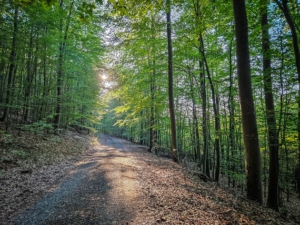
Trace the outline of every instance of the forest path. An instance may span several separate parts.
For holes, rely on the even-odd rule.
[[[135,172],[131,162],[132,152],[122,144],[123,140],[107,136],[101,136],[98,140],[99,144],[95,148],[94,152],[76,164],[78,164],[71,172],[67,178],[54,190],[39,201],[30,209],[26,211],[15,219],[14,223],[20,225],[67,224],[131,224],[135,213],[140,203],[141,199],[137,191],[138,185]]]
[[[144,225],[164,224],[168,225],[187,224],[220,224],[260,224],[264,225],[299,224],[300,218],[290,218],[245,199],[242,194],[236,196],[225,191],[213,182],[204,182],[189,173],[179,165],[168,159],[162,158],[148,152],[145,147],[117,138],[102,135],[94,149],[81,159],[58,185],[52,187],[43,198],[39,200],[32,207],[10,220],[15,225],[91,225]]]

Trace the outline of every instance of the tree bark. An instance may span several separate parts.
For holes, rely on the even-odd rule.
[[[204,70],[202,53],[203,49],[203,42],[201,41],[202,37],[202,30],[201,23],[202,25],[201,9],[200,0],[195,0],[197,1],[193,1],[193,5],[195,16],[195,22],[197,27],[197,31],[199,34],[199,40],[198,38],[199,44],[198,51],[200,55],[199,56],[199,66],[200,74],[199,72],[200,86],[200,94],[202,102],[202,122],[203,144],[203,156],[200,161],[200,165],[202,163],[203,172],[208,176],[210,176],[209,166],[208,147],[208,136],[209,129],[208,131],[207,108],[207,103],[206,84],[206,80]]]
[[[57,130],[59,127],[61,115],[61,102],[62,88],[63,64],[63,59],[65,43],[63,40],[61,40],[59,44],[59,53],[58,60],[57,79],[57,94],[56,113],[54,119],[54,125]],[[63,21],[61,17],[60,20],[60,30],[62,36],[63,31]],[[63,6],[63,0],[61,0],[59,8],[62,10]],[[63,39],[62,37],[60,38]]]
[[[18,25],[18,7],[19,6],[15,5],[14,16],[14,27],[12,41],[12,46],[10,55],[9,60],[10,65],[9,66],[8,78],[6,95],[5,102],[6,105],[4,111],[2,118],[0,120],[3,121],[7,121],[7,117],[8,118],[11,101],[11,93],[13,84],[15,68],[16,61],[15,63],[16,57],[16,45],[17,41]]]
[[[156,137],[155,136],[155,127],[154,129],[155,123],[155,88],[155,70],[153,67],[153,72],[151,77],[150,80],[150,89],[151,99],[150,116],[150,143],[149,152],[151,152],[151,151],[154,146]],[[155,154],[157,154],[158,153],[156,147],[155,150]]]
[[[69,29],[71,16],[74,3],[74,0],[73,0],[70,5],[70,6],[66,23],[65,31],[64,32],[63,30],[63,21],[61,17],[60,21],[61,41],[59,44],[58,68],[57,71],[57,96],[56,113],[54,119],[54,125],[56,129],[60,127],[61,117],[62,99],[61,99],[63,91],[63,67],[65,50],[66,46],[66,42],[68,37],[68,31]],[[59,7],[62,12],[63,8],[63,0],[60,1],[60,5]],[[63,31],[64,33],[64,35],[63,36]]]
[[[234,161],[233,157],[237,157],[235,155],[236,151],[236,147],[235,138],[236,138],[235,131],[235,118],[234,120],[235,114],[235,104],[233,96],[234,96],[233,89],[233,74],[232,55],[233,39],[232,37],[230,41],[229,56],[229,95],[228,100],[229,120],[229,147],[227,153],[227,157],[228,165],[227,169],[232,173],[228,173],[228,186],[230,186],[231,182],[231,178],[232,176],[232,180],[233,188],[235,185],[235,181],[234,176],[231,175],[235,173],[235,163],[231,163]],[[229,156],[231,152],[231,161],[230,163],[230,158]]]
[[[193,141],[193,145],[195,145],[195,152],[194,150],[195,156],[195,161],[200,161],[200,153],[201,155],[200,146],[200,141],[199,128],[197,115],[196,108],[194,92],[193,87],[193,77],[191,74],[190,68],[188,68],[188,72],[190,80],[190,85],[192,101],[192,108],[193,122],[192,137]]]
[[[170,116],[171,130],[171,139],[172,153],[173,161],[177,162],[178,161],[177,150],[177,143],[176,128],[175,111],[174,106],[173,85],[173,59],[171,29],[171,7],[170,0],[166,0],[166,5],[167,13],[166,11],[167,25],[167,30],[168,50],[168,85],[169,105]]]
[[[268,132],[269,156],[269,177],[268,196],[267,203],[269,207],[277,211],[279,210],[278,205],[278,176],[279,172],[278,151],[278,142],[275,113],[273,96],[272,87],[271,66],[270,51],[270,40],[268,30],[268,14],[267,7],[269,0],[260,0],[261,14],[261,24],[262,42],[263,64],[263,77],[264,83],[265,101],[266,113]]]
[[[237,56],[237,68],[239,92],[240,101],[242,116],[242,120],[244,143],[246,162],[247,195],[247,198],[262,203],[262,194],[261,171],[261,162],[257,127],[255,111],[252,93],[251,77],[250,72],[250,59],[248,41],[248,24],[245,5],[245,0],[233,0],[233,5],[235,24],[236,43],[237,49],[236,48]]]
[[[216,166],[215,177],[215,181],[219,182],[220,164],[220,127],[219,108],[219,102],[217,97],[215,93],[215,89],[213,84],[210,72],[206,58],[205,52],[204,49],[204,45],[202,35],[200,35],[200,40],[202,48],[201,54],[202,52],[202,57],[204,61],[209,82],[210,86],[211,86],[212,96],[213,107],[215,122],[215,142],[216,162]]]
[[[200,90],[202,102],[202,120],[203,140],[204,144],[203,151],[203,157],[201,161],[202,161],[203,165],[203,172],[208,176],[210,176],[209,169],[208,149],[208,139],[207,112],[207,104],[206,85],[206,80],[205,76],[202,56],[203,46],[201,41],[200,38],[202,35],[200,32],[199,43],[199,48],[198,50],[201,56],[201,59],[199,60],[200,78]]]
[[[298,159],[300,162],[300,51],[298,42],[298,38],[296,26],[294,21],[291,15],[290,10],[288,6],[288,2],[287,0],[283,0],[280,2],[276,0],[275,1],[283,13],[288,24],[290,28],[292,36],[293,47],[295,58],[295,63],[297,72],[298,82],[298,96],[297,100],[298,108],[298,121],[297,125],[298,141]],[[300,185],[300,175],[297,182],[299,187]],[[299,190],[299,198],[300,196],[300,187]]]
[[[24,87],[25,91],[24,96],[23,117],[23,121],[21,122],[25,122],[28,120],[29,110],[29,99],[31,87],[33,79],[34,72],[32,67],[33,67],[32,63],[33,45],[33,27],[31,30],[29,45],[28,54],[27,65],[27,75]]]

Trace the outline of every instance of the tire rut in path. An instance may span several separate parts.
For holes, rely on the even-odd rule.
[[[78,163],[78,165],[62,183],[54,190],[45,196],[31,208],[20,215],[12,222],[17,225],[36,225],[57,224],[61,225],[66,224],[108,224],[130,224],[134,219],[135,213],[138,209],[140,197],[138,193],[138,183],[136,179],[136,175],[132,166],[130,157],[132,153],[129,149],[124,148],[118,139],[107,136],[103,136],[100,141],[95,152]]]

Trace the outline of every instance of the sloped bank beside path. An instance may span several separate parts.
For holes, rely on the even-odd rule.
[[[139,198],[137,187],[136,175],[131,165],[132,152],[128,151],[123,145],[121,140],[106,136],[99,138],[99,144],[95,146],[93,152],[86,156],[80,161],[76,163],[76,167],[72,169],[60,184],[47,194],[28,210],[13,219],[13,224],[35,225],[50,224],[125,224],[132,221],[133,214],[137,209]]]

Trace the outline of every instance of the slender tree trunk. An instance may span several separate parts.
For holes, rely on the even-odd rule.
[[[215,181],[219,182],[220,164],[220,138],[219,140],[220,132],[220,127],[219,108],[219,102],[217,96],[216,98],[215,89],[212,80],[205,53],[203,39],[201,34],[200,36],[200,40],[202,48],[201,54],[202,52],[202,57],[204,61],[209,82],[211,87],[212,95],[213,107],[215,123],[215,142],[216,162],[216,166],[215,177]]]
[[[30,91],[33,79],[34,72],[32,67],[33,67],[32,57],[33,49],[33,28],[32,28],[30,36],[29,47],[28,51],[27,68],[27,75],[24,87],[25,89],[24,97],[23,116],[23,121],[21,122],[25,122],[28,120],[29,110],[29,101]]]
[[[202,127],[204,147],[203,148],[203,156],[201,160],[201,161],[203,164],[203,171],[206,175],[210,176],[209,169],[208,148],[208,139],[207,112],[207,104],[206,85],[206,80],[203,65],[203,60],[201,59],[199,60],[200,78],[200,89],[202,104]],[[200,40],[199,51],[200,55],[203,55],[201,54],[203,47]]]
[[[156,138],[154,132],[155,134],[155,127],[154,129],[155,123],[155,110],[154,106],[155,96],[155,92],[154,75],[154,71],[151,77],[150,87],[151,99],[150,116],[150,144],[149,151],[150,153],[153,147],[154,147],[155,139]],[[155,150],[155,154],[157,154],[158,153],[156,147]]]
[[[56,113],[54,119],[54,125],[57,130],[59,127],[61,115],[61,102],[62,88],[63,66],[63,59],[65,43],[61,40],[59,44],[59,53],[58,60],[57,79],[57,94]],[[63,39],[62,37],[63,31],[63,20],[64,19],[60,18],[60,25],[61,39]],[[60,3],[60,10],[63,10],[63,0],[61,0]]]
[[[18,25],[18,13],[19,13],[17,4],[16,6],[15,4],[14,17],[14,23],[12,42],[11,52],[10,54],[9,61],[10,65],[9,66],[8,78],[6,95],[5,102],[6,106],[5,106],[3,115],[1,119],[0,120],[3,121],[7,121],[7,117],[8,118],[12,95],[12,89],[14,77],[15,70],[16,64],[16,45],[17,41]]]
[[[5,86],[6,82],[6,74],[5,76],[6,70],[6,61],[4,57],[3,58],[2,56],[0,63],[0,92],[3,93],[4,93]],[[2,50],[1,51],[1,55],[5,56],[4,55],[5,53],[4,48],[5,47],[1,46]],[[2,94],[0,97],[0,102],[3,102],[4,101],[4,97]]]
[[[167,25],[167,30],[168,50],[168,85],[169,103],[170,119],[171,127],[171,131],[172,153],[173,159],[176,163],[178,161],[177,150],[177,143],[176,128],[175,111],[174,107],[173,86],[173,59],[171,29],[171,17],[170,19],[171,11],[171,7],[170,0],[166,0],[166,5],[167,13],[166,11]]]
[[[150,93],[151,97],[150,116],[150,145],[149,150],[151,153],[151,150],[154,146],[157,141],[157,134],[155,126],[155,102],[156,82],[156,62],[155,58],[156,56],[155,52],[155,48],[152,48],[149,53],[148,58],[148,65],[150,69],[151,67],[152,72],[150,75]],[[151,27],[152,35],[152,39],[155,40],[154,21],[153,17],[152,20]],[[156,155],[158,154],[158,150],[156,147],[155,149],[155,153]]]
[[[235,163],[231,163],[234,161],[233,157],[235,157],[236,148],[235,139],[235,118],[234,120],[235,114],[235,105],[233,95],[234,97],[233,88],[233,74],[232,61],[232,57],[233,37],[230,42],[229,57],[229,96],[228,100],[229,120],[229,146],[227,154],[228,168],[227,166],[228,171],[232,171],[228,175],[228,186],[230,186],[231,182],[231,173],[235,173]],[[235,181],[233,177],[232,183],[233,181],[233,186],[235,185]],[[230,160],[229,156],[231,152],[231,158]]]
[[[193,85],[193,78],[191,75],[190,68],[188,68],[189,70],[190,85],[192,101],[192,105],[193,123],[193,133],[192,131],[193,138],[191,139],[195,140],[193,142],[193,146],[195,146],[195,159],[196,161],[200,161],[200,153],[201,155],[200,148],[200,141],[199,128],[197,115],[196,108],[194,92]]]
[[[268,14],[267,7],[269,0],[260,0],[261,14],[261,26],[262,40],[263,62],[263,75],[264,85],[265,101],[266,113],[268,132],[269,156],[269,177],[268,196],[267,203],[269,207],[277,211],[279,210],[278,205],[278,175],[279,171],[278,154],[278,142],[275,113],[273,95],[272,88],[271,65],[270,54],[270,43],[268,29]]]
[[[62,106],[62,99],[61,99],[63,91],[63,67],[65,50],[66,46],[66,42],[68,37],[68,33],[74,2],[74,0],[73,0],[70,5],[70,6],[66,23],[65,29],[63,32],[63,20],[61,17],[60,21],[60,25],[61,39],[62,39],[59,44],[58,68],[57,71],[57,99],[56,110],[56,114],[54,118],[54,124],[56,129],[59,128],[61,122]],[[60,1],[60,5],[59,7],[62,12],[63,8],[63,0]]]
[[[33,95],[37,96],[38,98],[40,95],[40,81],[38,85],[38,80],[37,78],[41,76],[40,72],[38,77],[38,71],[37,73],[38,67],[38,58],[36,54],[33,61],[33,66],[32,73],[33,79],[35,82],[33,90],[32,88],[31,88],[33,91]],[[31,122],[34,122],[38,120],[38,114],[39,112],[38,107],[32,107],[34,108],[30,111],[28,111],[28,117],[30,114],[31,111],[32,113]],[[37,98],[33,98],[33,100],[32,104],[36,106],[39,105]],[[36,42],[36,46],[35,53],[37,54],[39,46],[38,42],[38,38]],[[29,100],[29,106],[31,102]]]
[[[144,126],[143,113],[145,112],[141,111],[140,116],[141,116],[140,129],[140,136],[139,143],[140,145],[144,145],[144,130],[143,132],[144,128]]]
[[[195,147],[196,153],[196,161],[199,161],[200,162],[201,155],[200,142],[199,128],[197,115],[196,110],[195,100],[194,102],[193,100],[193,122],[195,142],[196,148]]]
[[[297,29],[296,28],[295,22],[292,17],[288,6],[288,2],[287,0],[283,0],[281,1],[275,0],[277,4],[283,13],[291,31],[292,37],[293,46],[295,58],[295,63],[297,72],[298,82],[298,96],[297,100],[298,106],[298,121],[297,125],[298,141],[298,159],[300,163],[300,51],[298,41]],[[299,175],[298,182],[299,187],[300,185],[300,177]],[[300,196],[300,187],[299,189],[299,198]]]
[[[289,171],[290,173],[289,160],[289,156],[288,149],[286,145],[286,135],[287,121],[288,107],[286,106],[290,105],[289,102],[288,97],[285,93],[286,87],[284,87],[283,75],[284,61],[285,56],[284,51],[283,41],[281,37],[280,44],[281,55],[280,64],[281,64],[280,69],[279,75],[280,91],[280,102],[279,119],[278,123],[279,127],[277,132],[277,136],[280,142],[278,145],[282,151],[286,152],[285,153],[285,164],[286,172],[285,177],[287,193],[286,195],[287,197],[287,202],[289,202],[290,190],[290,176]],[[285,97],[285,105],[284,102],[284,95]]]
[[[237,51],[237,65],[238,81],[240,101],[242,116],[243,133],[244,137],[244,143],[246,162],[247,195],[247,198],[262,203],[262,194],[261,171],[261,162],[257,127],[255,111],[252,93],[251,77],[250,72],[250,59],[248,41],[248,24],[245,5],[245,0],[233,0],[233,6],[235,23],[235,27]]]
[[[46,40],[43,44],[43,48],[42,65],[42,77],[43,82],[42,87],[43,85],[42,92],[43,101],[42,104],[40,105],[39,120],[41,120],[45,115],[45,110],[46,112],[45,105],[46,97],[48,94],[49,93],[47,85],[47,43]],[[43,35],[47,35],[48,31],[47,33],[48,29],[46,25],[45,30],[45,34]]]
[[[203,157],[201,157],[201,159],[200,163],[202,163],[203,172],[207,175],[210,176],[209,168],[208,145],[208,137],[207,116],[207,107],[206,86],[206,80],[203,65],[203,59],[202,54],[203,48],[203,44],[201,40],[202,38],[202,30],[201,26],[202,22],[201,11],[201,7],[200,0],[195,0],[194,2],[193,0],[193,5],[195,16],[195,22],[198,29],[199,35],[199,46],[198,50],[200,55],[199,61],[200,79],[200,92],[202,103],[202,122],[203,144]]]

